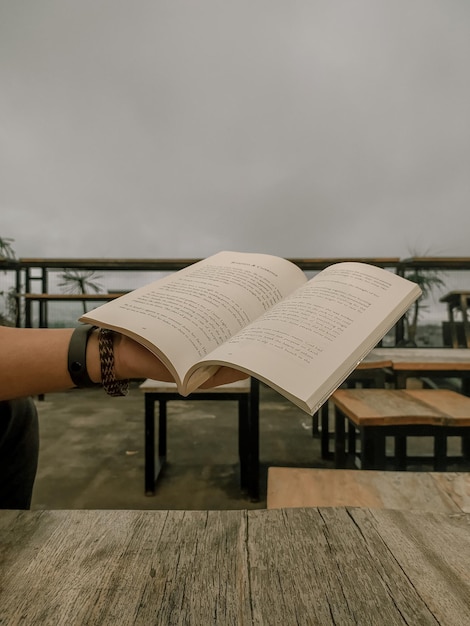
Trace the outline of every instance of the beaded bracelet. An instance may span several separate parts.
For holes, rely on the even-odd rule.
[[[117,380],[115,376],[114,357],[113,341],[114,337],[113,331],[106,329],[100,329],[99,336],[99,349],[102,385],[105,391],[112,396],[123,396],[127,395],[129,388],[129,380]]]

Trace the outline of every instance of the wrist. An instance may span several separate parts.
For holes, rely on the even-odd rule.
[[[69,339],[69,343],[67,361],[68,372],[71,380],[76,387],[80,388],[87,387],[91,387],[99,383],[100,378],[96,375],[96,371],[92,366],[93,357],[91,356],[92,352],[93,341],[92,337],[96,332],[96,327],[88,324],[80,324],[73,332]]]
[[[86,357],[86,364],[89,378],[95,383],[100,384],[101,382],[101,374],[99,350],[99,345],[98,341],[99,335],[99,329],[95,328],[88,338]]]

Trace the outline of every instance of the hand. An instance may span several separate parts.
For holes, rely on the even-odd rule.
[[[116,334],[114,344],[116,377],[121,380],[126,378],[133,379],[148,378],[165,382],[174,382],[174,377],[165,365],[152,353],[145,347],[124,335]],[[243,372],[226,367],[221,367],[213,376],[201,385],[201,388],[206,389],[248,378],[248,375]]]

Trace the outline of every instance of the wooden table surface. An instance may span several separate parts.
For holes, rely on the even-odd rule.
[[[0,511],[0,624],[36,625],[170,624],[215,625],[350,625],[440,624],[461,626],[470,623],[470,515],[348,508],[314,508],[246,511]]]
[[[370,352],[364,362],[386,360],[391,361],[393,370],[409,369],[413,369],[425,371],[442,370],[470,370],[470,349],[438,348],[375,348]]]

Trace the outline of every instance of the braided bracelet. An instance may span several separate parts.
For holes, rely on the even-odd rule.
[[[129,380],[117,380],[115,376],[114,356],[113,341],[114,335],[113,331],[106,329],[100,329],[99,336],[99,350],[102,385],[107,394],[114,396],[123,396],[127,395],[129,387]]]

